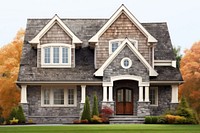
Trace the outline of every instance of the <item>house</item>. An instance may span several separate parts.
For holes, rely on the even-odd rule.
[[[31,119],[37,123],[70,123],[75,119],[79,119],[85,100],[88,95],[92,104],[94,94],[97,94],[100,108],[104,106],[110,106],[114,111],[114,116],[118,115],[127,116],[125,115],[137,116],[160,115],[169,109],[176,108],[178,101],[178,86],[183,81],[179,70],[176,66],[176,62],[167,25],[166,23],[140,23],[128,9],[122,4],[117,11],[108,19],[60,19],[57,14],[51,19],[28,19],[27,24],[24,43],[21,60],[19,76],[17,82],[21,87],[21,102],[27,119]]]

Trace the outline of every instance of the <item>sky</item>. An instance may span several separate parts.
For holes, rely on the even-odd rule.
[[[169,30],[171,36],[172,44],[176,46],[181,46],[182,52],[186,49],[190,49],[193,43],[200,40],[200,0],[16,0],[2,0],[0,6],[0,47],[11,42],[20,28],[26,29],[26,22],[28,18],[52,18],[56,14],[62,18],[110,18],[115,11],[123,4],[125,5],[140,22],[167,22]]]

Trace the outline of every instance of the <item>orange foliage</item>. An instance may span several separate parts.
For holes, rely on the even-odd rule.
[[[182,96],[186,97],[191,107],[196,110],[200,117],[200,41],[195,43],[194,43],[190,50],[186,50],[185,52],[185,56],[182,59],[180,64],[180,68],[184,81],[184,83],[180,86],[179,90],[179,94]]]
[[[17,33],[16,37],[14,38],[12,42],[0,48],[0,91],[0,105],[3,109],[3,117],[7,118],[11,111],[13,107],[17,106],[19,104],[20,96],[20,91],[18,87],[17,87],[15,83],[17,79],[19,70],[19,66],[22,49],[24,36],[24,30],[22,29],[20,29]]]

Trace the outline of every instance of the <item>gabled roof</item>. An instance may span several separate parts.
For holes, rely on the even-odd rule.
[[[57,23],[72,39],[72,42],[75,43],[82,43],[82,41],[69,29],[57,15],[56,15],[49,21],[48,25],[47,23],[45,27],[44,25],[44,28],[30,41],[29,42],[29,43],[36,44],[38,44],[41,37],[42,38],[46,32],[48,32],[49,29]]]
[[[141,24],[133,15],[126,7],[122,4],[118,10],[114,13],[104,26],[88,41],[91,42],[98,42],[98,38],[109,28],[122,13],[124,13],[134,24],[148,39],[148,42],[157,42],[157,40],[144,28]]]
[[[130,49],[144,65],[149,71],[149,76],[157,76],[158,74],[151,66],[138,51],[132,44],[129,40],[129,39],[126,38],[122,43],[115,51],[105,62],[94,74],[96,76],[103,76],[103,73],[104,71],[107,67],[116,57],[125,47],[126,46],[128,46]]]

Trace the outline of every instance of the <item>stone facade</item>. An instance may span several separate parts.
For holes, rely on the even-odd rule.
[[[144,82],[148,82],[149,80],[148,70],[147,69],[139,60],[128,47],[129,46],[125,46],[125,47],[117,56],[108,66],[104,71],[104,75],[103,80],[104,82],[108,82],[110,81],[110,77],[113,76],[126,75],[130,75],[141,76],[143,81]],[[126,57],[130,58],[132,62],[132,66],[128,69],[124,69],[121,65],[121,60],[125,57]]]
[[[158,106],[150,106],[150,114],[153,115],[158,116],[156,115],[161,115],[167,111],[171,109],[171,86],[158,86]]]
[[[144,35],[130,20],[123,12],[108,29],[103,33],[99,39],[98,45],[96,49],[96,67],[98,68],[108,59],[109,55],[109,41],[115,39],[123,38],[125,39],[126,37],[130,39],[133,39],[138,41],[138,50],[145,59],[151,64],[151,61],[149,56],[151,53],[150,49],[147,45],[147,39]]]

